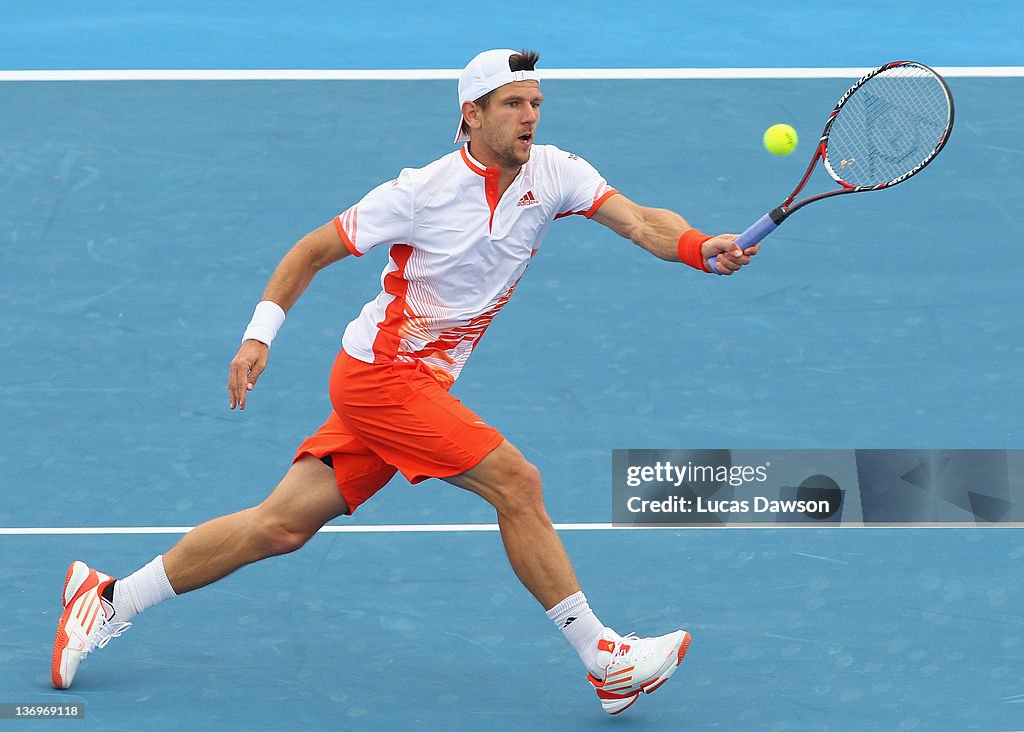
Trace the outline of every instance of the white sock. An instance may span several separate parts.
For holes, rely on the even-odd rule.
[[[163,565],[161,554],[149,563],[132,574],[114,582],[113,600],[114,618],[121,622],[128,621],[136,615],[153,606],[176,595],[168,580]]]
[[[603,678],[605,669],[598,664],[598,643],[604,631],[604,626],[592,611],[584,594],[580,591],[566,598],[548,611],[547,615],[562,632],[578,654],[581,660],[589,672],[599,679]]]

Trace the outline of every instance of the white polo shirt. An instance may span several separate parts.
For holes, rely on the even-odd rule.
[[[615,192],[591,165],[577,156],[549,145],[533,145],[530,159],[499,200],[498,195],[498,170],[481,165],[468,154],[468,145],[422,168],[402,170],[398,178],[379,186],[334,220],[337,229],[349,251],[358,257],[377,245],[389,245],[389,260],[381,275],[382,290],[345,329],[342,344],[348,355],[368,363],[420,360],[447,386],[454,381],[493,318],[508,301],[554,219],[577,213],[589,218]]]

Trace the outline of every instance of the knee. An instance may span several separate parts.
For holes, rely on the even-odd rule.
[[[506,513],[545,512],[541,476],[539,471],[534,465],[523,459],[509,469],[502,486],[498,493],[500,504],[495,507]]]
[[[266,556],[274,556],[294,552],[303,546],[317,532],[304,528],[298,527],[286,517],[278,515],[261,505],[254,509],[254,534],[256,542]]]

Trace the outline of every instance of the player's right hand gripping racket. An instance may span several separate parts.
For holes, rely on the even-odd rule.
[[[864,76],[841,97],[828,119],[813,157],[802,179],[787,199],[779,206],[763,216],[735,240],[742,250],[764,239],[795,211],[811,202],[838,195],[871,190],[881,190],[905,181],[920,171],[934,159],[946,144],[954,121],[954,107],[950,90],[941,76],[928,66],[913,61],[899,61],[886,64]],[[840,188],[816,194],[793,203],[813,172],[819,159]],[[719,275],[715,257],[708,260],[709,269]]]

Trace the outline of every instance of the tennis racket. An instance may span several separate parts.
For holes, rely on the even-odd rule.
[[[941,76],[928,66],[913,61],[895,61],[873,70],[858,81],[842,96],[829,116],[812,159],[802,179],[787,199],[782,204],[763,216],[741,234],[736,241],[742,250],[764,239],[795,211],[812,202],[839,195],[888,188],[904,181],[918,173],[935,158],[947,142],[954,120],[954,104],[949,88]],[[820,160],[839,188],[815,194],[794,203]],[[710,258],[707,265],[712,272],[722,274],[716,266],[716,258]]]

